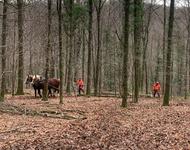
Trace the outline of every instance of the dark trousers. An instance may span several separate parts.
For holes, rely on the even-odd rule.
[[[79,85],[78,90],[79,95],[81,94],[81,90],[84,94],[83,86],[81,85]]]
[[[153,93],[153,95],[155,98],[157,93],[158,97],[160,97],[160,94],[158,90],[154,90]]]

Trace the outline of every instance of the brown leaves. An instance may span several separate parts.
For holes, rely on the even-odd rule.
[[[59,105],[59,99],[50,99],[49,103],[45,103],[41,102],[37,99],[28,100],[26,99],[9,99],[8,102],[18,106],[22,105],[29,109],[41,111],[60,112],[68,113],[70,115],[75,115],[79,114],[87,116],[85,120],[70,120],[46,118],[37,116],[32,117],[30,116],[20,116],[16,115],[12,116],[8,114],[1,114],[0,117],[1,132],[0,137],[5,137],[0,139],[0,143],[3,149],[72,149],[106,149],[121,150],[130,149],[134,150],[141,149],[158,149],[162,150],[167,149],[190,149],[190,111],[189,109],[190,103],[186,102],[172,102],[170,107],[161,107],[161,101],[154,99],[141,99],[139,104],[129,104],[128,109],[124,109],[120,107],[121,99],[107,98],[91,98],[79,97],[77,101],[74,98],[70,97],[64,99],[64,105]],[[2,133],[21,126],[22,130],[20,128],[14,132]],[[14,121],[14,125],[10,123]],[[7,127],[4,123],[7,122]]]

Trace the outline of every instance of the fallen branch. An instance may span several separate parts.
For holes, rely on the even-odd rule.
[[[2,103],[1,102],[0,108],[0,112],[5,113],[7,113],[15,115],[21,115],[25,114],[23,115],[35,116],[39,116],[51,118],[65,119],[69,120],[74,119],[78,119],[82,120],[87,118],[81,113],[80,112],[78,117],[70,116],[72,115],[67,115],[67,114],[63,112],[53,111],[41,110],[43,111],[37,111],[25,108],[20,107],[13,105]],[[70,112],[72,112],[71,110]]]

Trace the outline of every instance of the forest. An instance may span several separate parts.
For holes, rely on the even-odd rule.
[[[147,149],[158,150],[183,150],[190,149],[190,131],[189,127],[190,121],[190,7],[190,0],[0,0],[0,149],[5,150],[36,149],[43,150],[48,149],[52,150],[57,149],[84,149],[123,150],[127,149],[136,150]]]

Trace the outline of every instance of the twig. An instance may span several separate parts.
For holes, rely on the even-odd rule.
[[[20,126],[18,127],[17,127],[13,129],[1,132],[0,133],[1,134],[5,134],[17,131],[25,126]]]

